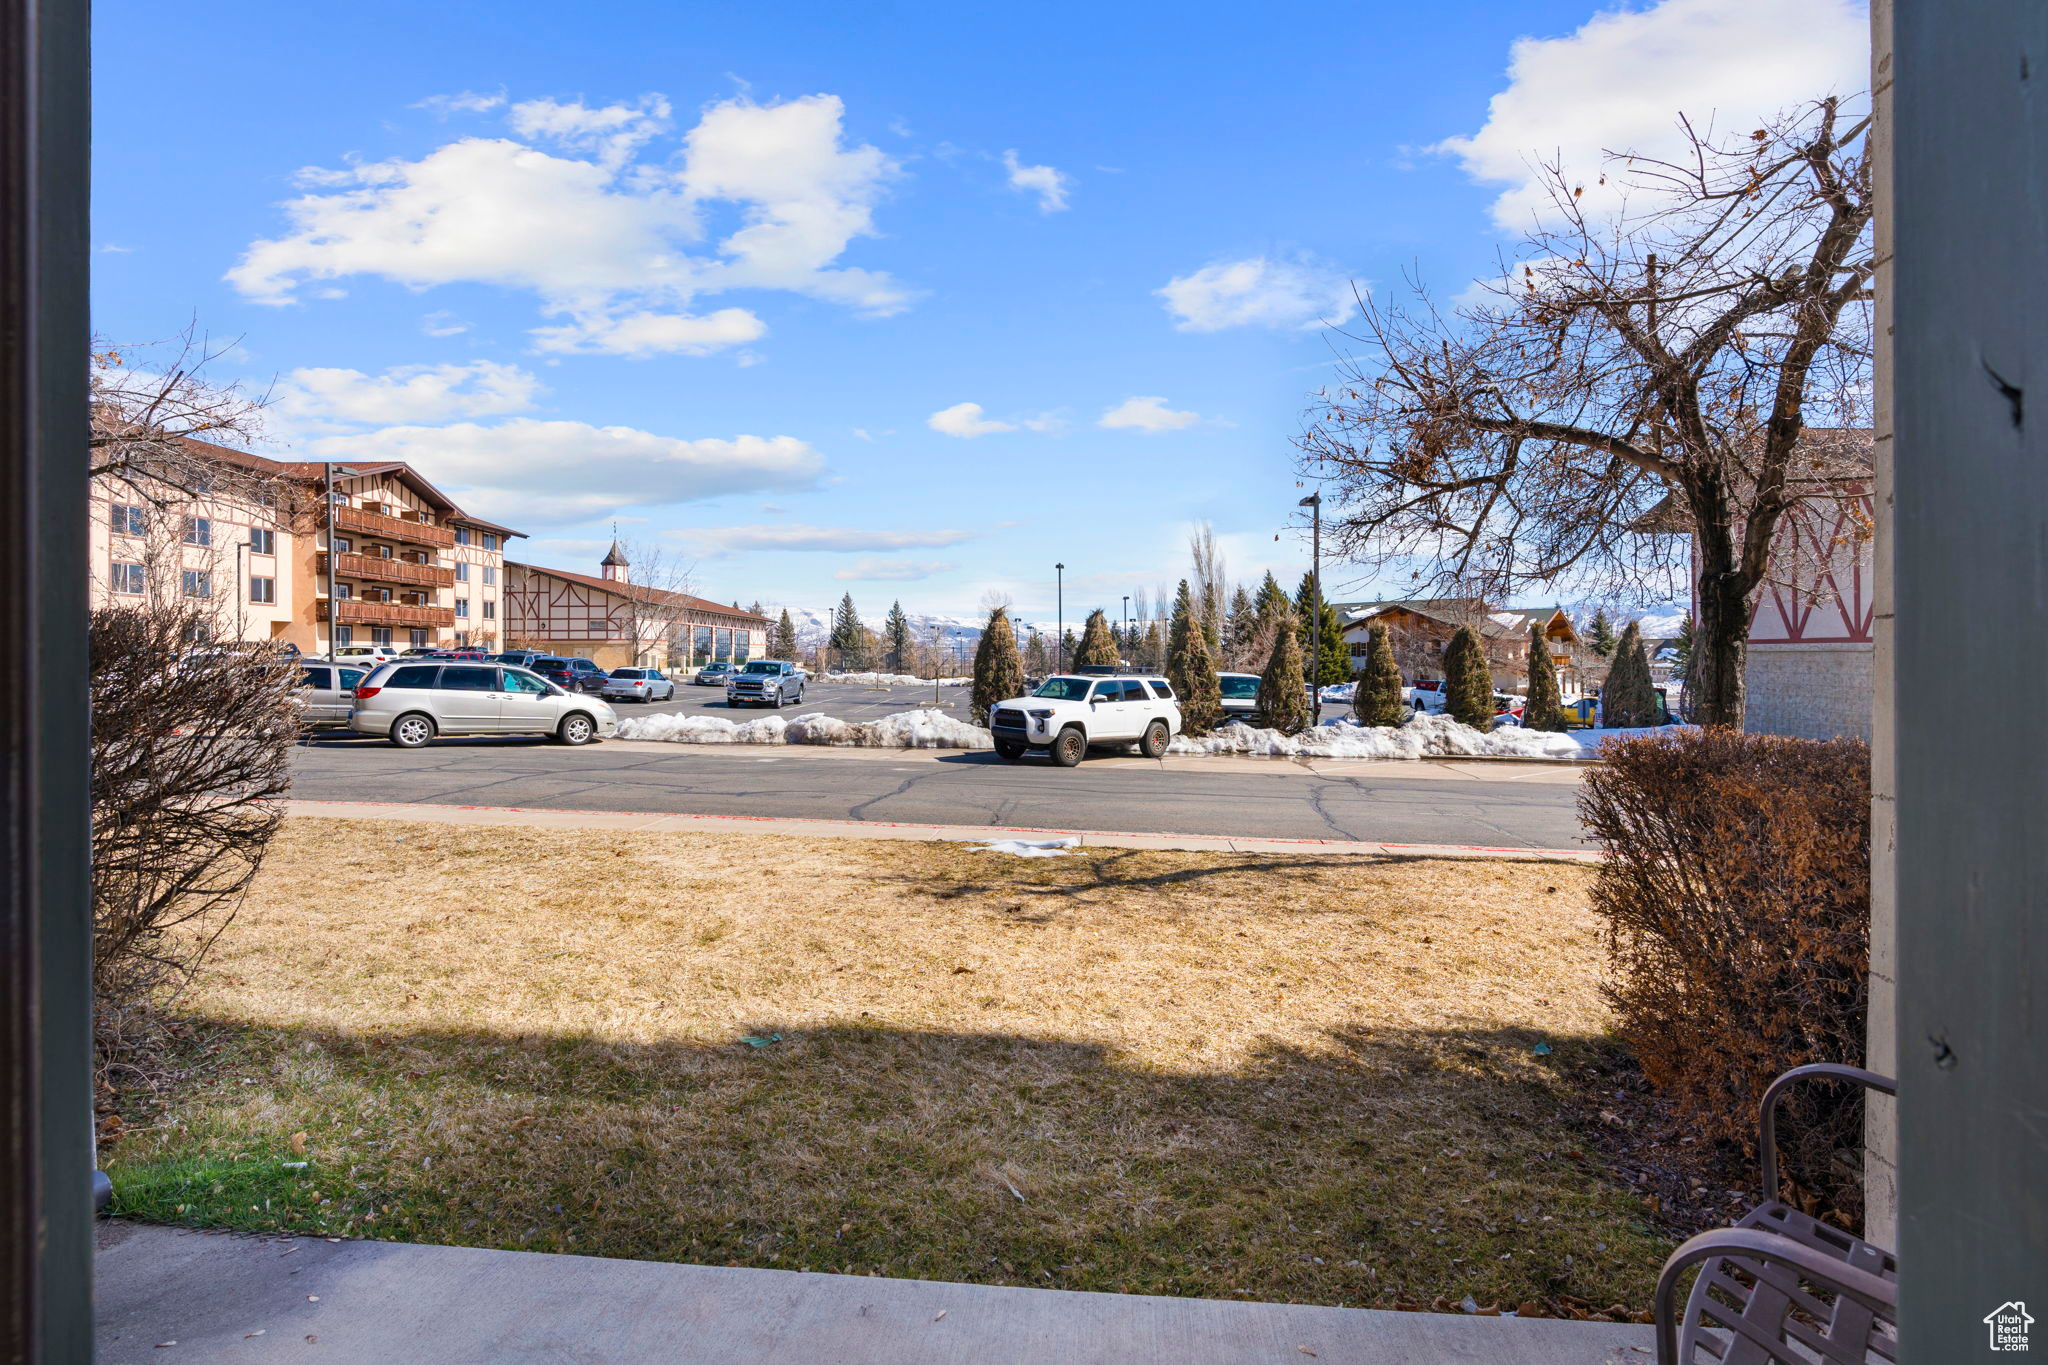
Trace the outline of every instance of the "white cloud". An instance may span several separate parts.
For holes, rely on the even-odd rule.
[[[919,548],[939,548],[960,544],[975,537],[973,532],[957,530],[901,531],[791,525],[749,525],[677,530],[669,534],[715,555],[750,550],[821,552],[861,552]]]
[[[766,106],[739,97],[710,106],[682,138],[680,163],[668,141],[667,102],[658,96],[602,108],[540,99],[512,105],[507,117],[518,137],[463,137],[414,160],[397,159],[301,173],[302,195],[284,205],[289,231],[252,244],[225,277],[242,295],[262,303],[289,304],[307,282],[370,274],[420,291],[451,283],[482,283],[534,293],[543,313],[567,322],[535,331],[539,348],[641,354],[670,351],[701,354],[758,338],[766,327],[747,310],[691,311],[699,297],[740,289],[782,290],[822,298],[882,316],[905,308],[910,295],[886,274],[834,264],[855,238],[874,234],[873,209],[898,167],[875,147],[844,145],[842,104],[835,96],[817,95]],[[731,230],[708,241],[722,219]]]
[[[444,117],[457,113],[479,113],[491,111],[505,104],[506,96],[502,91],[497,93],[484,93],[465,91],[457,94],[430,96],[418,102],[414,107],[428,110]]]
[[[881,558],[872,558],[862,560],[847,568],[834,573],[835,580],[856,581],[904,582],[921,580],[958,568],[957,563],[947,562],[896,560]]]
[[[564,525],[612,514],[619,508],[667,506],[732,494],[813,487],[824,467],[822,456],[806,443],[791,436],[680,439],[622,426],[599,427],[580,422],[517,418],[494,425],[460,423],[444,426],[400,425],[355,435],[326,437],[309,443],[310,458],[355,461],[406,461],[458,496],[468,510],[513,524]]]
[[[1072,183],[1071,177],[1049,165],[1022,165],[1014,149],[1003,152],[1003,162],[1008,174],[1008,184],[1012,189],[1037,195],[1041,212],[1047,214],[1064,210],[1068,207],[1067,196]]]
[[[1511,47],[1507,87],[1491,98],[1486,124],[1475,134],[1446,139],[1434,149],[1456,156],[1473,180],[1506,187],[1491,209],[1499,226],[1522,229],[1551,208],[1535,169],[1542,161],[1559,160],[1575,178],[1583,178],[1592,208],[1609,209],[1618,203],[1618,185],[1598,185],[1606,150],[1659,156],[1679,150],[1678,114],[1725,133],[1744,133],[1783,108],[1830,93],[1849,95],[1868,86],[1868,18],[1859,0],[1665,0],[1646,9],[1609,9],[1564,38],[1519,38]]]
[[[1013,423],[984,419],[982,405],[972,402],[962,402],[934,413],[927,418],[927,425],[933,430],[953,437],[970,438],[996,433],[1014,431],[1018,428]]]
[[[1130,429],[1149,434],[1188,428],[1202,422],[1201,417],[1196,412],[1168,409],[1164,396],[1131,397],[1105,412],[1098,421],[1097,426],[1110,429]]]
[[[1241,326],[1284,328],[1310,327],[1342,315],[1354,302],[1350,283],[1342,274],[1304,257],[1285,259],[1256,257],[1212,264],[1185,276],[1176,277],[1157,292],[1181,331],[1206,332]]]
[[[300,368],[285,374],[278,383],[270,411],[290,427],[303,431],[335,427],[436,422],[459,418],[499,415],[529,410],[543,389],[536,377],[519,366],[479,360],[470,364],[417,365],[394,367],[374,376],[349,368]]]
[[[457,335],[470,330],[471,324],[458,318],[451,312],[444,310],[436,310],[425,315],[421,322],[423,333],[433,337],[447,337]]]

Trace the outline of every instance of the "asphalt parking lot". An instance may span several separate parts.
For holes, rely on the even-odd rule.
[[[871,687],[815,678],[807,683],[803,704],[783,708],[786,715],[819,712],[847,721],[873,720],[892,713],[919,708],[937,708],[965,720],[971,693],[967,686],[919,686]],[[676,698],[670,702],[645,703],[613,701],[621,721],[649,713],[696,712],[737,720],[749,719],[765,713],[762,707],[731,708],[727,705],[722,687],[697,687],[679,681]],[[1326,702],[1321,711],[1325,720],[1347,713],[1349,704]]]

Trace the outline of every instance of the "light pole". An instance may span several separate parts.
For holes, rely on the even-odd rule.
[[[1312,509],[1312,563],[1311,644],[1308,675],[1312,723],[1320,724],[1320,693],[1319,676],[1320,654],[1320,625],[1323,613],[1320,583],[1320,515],[1321,497],[1319,491],[1299,500],[1298,505]]]
[[[1056,563],[1056,621],[1055,664],[1054,673],[1064,672],[1063,573],[1065,567],[1063,563]]]
[[[1129,611],[1130,595],[1126,594],[1123,598],[1122,627],[1123,633],[1122,643],[1125,649],[1129,648],[1130,626],[1130,618]]]

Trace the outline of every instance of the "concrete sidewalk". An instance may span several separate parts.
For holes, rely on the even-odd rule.
[[[301,817],[392,820],[461,825],[628,831],[772,834],[787,837],[976,842],[1073,838],[1083,847],[1290,854],[1505,859],[1599,863],[1605,855],[1584,850],[1295,839],[1219,837],[991,826],[975,826],[675,813],[545,809],[464,805],[288,800],[287,813]]]
[[[103,1226],[96,1273],[98,1359],[104,1365],[237,1361],[460,1365],[1180,1365],[1256,1362],[1367,1365],[1630,1365],[1653,1358],[1650,1327],[1040,1290],[384,1243],[265,1238],[190,1232],[114,1222]]]

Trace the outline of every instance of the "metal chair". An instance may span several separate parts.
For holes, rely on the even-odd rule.
[[[1891,1096],[1897,1093],[1893,1079],[1841,1064],[1799,1066],[1776,1079],[1762,1098],[1760,1156],[1766,1200],[1732,1228],[1705,1232],[1688,1240],[1665,1262],[1655,1296],[1657,1365],[1855,1365],[1896,1360],[1897,1263],[1893,1254],[1809,1217],[1780,1200],[1775,1135],[1776,1103],[1790,1085],[1815,1077],[1850,1082]],[[1680,1277],[1694,1264],[1702,1264],[1680,1319],[1671,1309]]]

